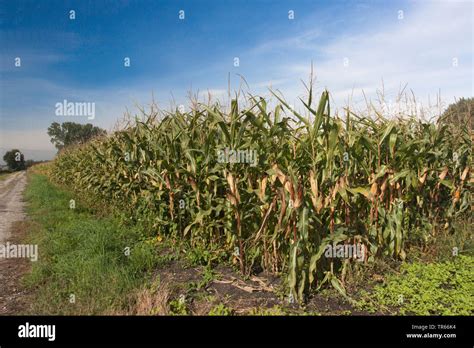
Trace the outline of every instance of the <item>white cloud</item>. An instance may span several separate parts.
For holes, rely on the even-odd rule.
[[[473,83],[472,2],[453,2],[429,1],[416,3],[412,9],[405,10],[403,20],[398,20],[396,11],[384,22],[383,26],[373,27],[368,31],[345,35],[324,44],[313,41],[312,29],[292,38],[282,38],[281,42],[292,43],[299,43],[299,46],[288,46],[288,54],[290,62],[273,66],[274,73],[287,80],[291,79],[295,82],[280,89],[291,97],[299,95],[303,90],[297,78],[306,79],[309,73],[311,61],[306,52],[311,47],[314,53],[314,68],[319,88],[327,87],[338,105],[343,105],[348,96],[354,91],[354,100],[363,101],[362,88],[368,97],[374,97],[376,90],[382,88],[382,81],[389,98],[395,98],[401,86],[408,84],[408,92],[411,88],[419,100],[427,103],[428,97],[434,100],[439,92],[447,104],[453,102],[455,97],[470,96],[474,94]],[[294,58],[296,54],[289,54],[301,47],[299,58]],[[452,66],[454,57],[460,62],[457,67]],[[348,66],[344,66],[344,58],[347,58]]]

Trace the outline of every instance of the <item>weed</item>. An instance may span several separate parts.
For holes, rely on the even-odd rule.
[[[209,312],[208,315],[213,316],[228,316],[233,314],[233,310],[232,309],[225,306],[224,304],[220,303],[212,308]]]

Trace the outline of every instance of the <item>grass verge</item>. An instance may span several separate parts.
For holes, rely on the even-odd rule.
[[[37,295],[31,310],[35,314],[58,314],[62,315],[79,314],[106,314],[127,311],[131,304],[130,294],[149,279],[152,270],[164,261],[157,248],[144,241],[139,229],[121,225],[117,219],[109,217],[99,218],[77,201],[74,209],[70,209],[70,200],[74,199],[73,195],[52,185],[44,175],[30,174],[25,196],[28,203],[28,213],[31,218],[32,233],[30,233],[30,243],[38,244],[39,252],[39,260],[33,264],[32,271],[25,277],[25,285],[34,289]]]

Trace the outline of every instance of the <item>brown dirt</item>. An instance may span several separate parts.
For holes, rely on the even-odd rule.
[[[280,305],[282,302],[276,293],[280,284],[280,280],[276,277],[269,274],[262,273],[244,280],[241,276],[230,267],[224,266],[220,266],[215,271],[217,275],[215,280],[212,280],[206,288],[207,293],[213,296],[214,300],[209,305],[214,305],[219,303],[223,303],[227,307],[232,309],[235,314],[247,314],[256,308],[265,309]],[[195,303],[196,308],[199,309],[200,303]]]
[[[203,277],[205,273],[205,268],[201,266],[193,267],[188,266],[184,260],[173,260],[155,272],[155,282],[160,285],[154,290],[146,289],[138,292],[135,300],[136,306],[129,314],[162,315],[172,314],[169,306],[169,302],[184,296],[186,300],[187,315],[208,315],[210,311],[221,303],[235,315],[243,315],[264,313],[301,315],[302,314],[331,315],[368,315],[368,313],[357,311],[350,304],[334,291],[331,290],[313,295],[303,309],[295,304],[291,305],[281,294],[281,279],[273,275],[262,273],[244,280],[232,267],[221,265],[213,269],[213,278],[206,283]]]
[[[22,195],[23,191],[26,185],[26,171],[11,173],[6,179],[0,182],[0,243],[6,242],[10,237],[12,224],[16,221],[21,221],[25,219],[24,206]]]
[[[11,174],[4,180],[0,181],[0,243],[5,245],[7,241],[13,244],[21,244],[26,234],[28,224],[25,220],[24,203],[22,194],[26,185],[26,172],[22,171]],[[24,314],[27,310],[29,301],[27,292],[21,283],[21,278],[30,269],[30,260],[23,258],[0,258],[0,315],[13,315]]]
[[[29,271],[31,264],[30,260],[23,258],[13,258],[9,259],[0,259],[0,315],[17,315],[26,314],[30,305],[30,291],[26,290],[21,281],[22,276]],[[11,227],[11,234],[10,243],[15,243],[19,244],[25,238],[28,224],[27,222],[14,222]]]

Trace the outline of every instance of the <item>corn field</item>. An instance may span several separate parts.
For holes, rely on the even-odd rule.
[[[201,249],[216,257],[228,258],[245,275],[261,270],[286,276],[289,296],[303,302],[310,291],[328,283],[344,292],[344,277],[355,265],[353,260],[327,259],[323,254],[327,245],[361,243],[367,247],[366,263],[380,257],[405,259],[408,246],[426,243],[442,230],[449,231],[454,220],[471,213],[471,193],[473,181],[470,177],[471,135],[467,125],[460,125],[456,131],[450,126],[421,121],[409,116],[390,119],[378,113],[376,117],[360,116],[346,109],[341,117],[331,114],[328,91],[324,91],[316,104],[310,91],[308,99],[303,102],[305,112],[301,114],[294,110],[277,94],[277,105],[270,109],[265,99],[249,96],[244,108],[234,99],[228,112],[218,104],[197,104],[188,112],[168,112],[152,110],[145,119],[137,119],[132,125],[86,144],[62,151],[55,160],[51,173],[54,181],[115,208],[131,221],[143,223],[151,233],[182,243],[189,249]],[[219,161],[219,151],[256,151],[256,162],[252,164],[234,160]]]

